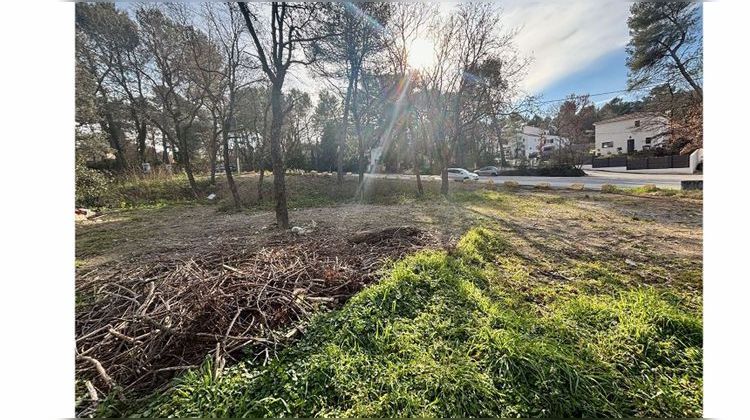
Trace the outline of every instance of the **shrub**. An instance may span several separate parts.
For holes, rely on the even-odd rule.
[[[535,189],[546,190],[550,189],[551,187],[550,183],[544,182],[540,182],[542,183],[537,183],[534,187]]]
[[[117,202],[119,207],[133,207],[166,203],[187,202],[196,201],[191,189],[186,174],[177,175],[144,177],[145,178],[133,177],[122,180],[115,186],[110,201]],[[199,193],[199,199],[204,197],[210,186],[208,178],[196,178],[196,182]]]
[[[584,190],[585,187],[584,184],[580,183],[573,183],[575,184],[571,184],[568,188],[571,190],[580,191]]]
[[[571,177],[586,176],[585,172],[581,169],[575,166],[569,165],[557,165],[553,166],[545,166],[537,168],[520,167],[516,169],[501,171],[499,175],[504,176],[540,176],[563,177]]]
[[[606,193],[615,193],[619,192],[619,188],[611,184],[605,184],[601,186],[601,192]]]
[[[512,190],[519,188],[519,183],[515,181],[505,181],[503,184],[505,188]]]
[[[109,174],[99,170],[88,168],[82,159],[77,159],[75,167],[75,205],[78,207],[101,207],[106,205],[106,197],[110,192],[113,182]]]
[[[641,191],[649,193],[658,191],[658,189],[655,184],[644,184],[640,189]]]

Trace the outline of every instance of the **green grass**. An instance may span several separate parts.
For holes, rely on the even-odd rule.
[[[191,190],[186,176],[181,175],[170,177],[161,177],[138,179],[129,179],[116,184],[110,201],[118,203],[110,207],[128,208],[137,207],[159,207],[171,204],[192,202],[196,201]],[[197,187],[201,194],[199,200],[204,199],[210,189],[209,179],[201,177],[196,179]]]
[[[652,185],[646,185],[638,187],[628,188],[623,188],[608,184],[604,184],[601,188],[602,193],[607,193],[637,196],[672,197],[696,199],[702,200],[703,195],[701,190],[689,190],[685,191],[677,189],[667,188],[658,188]]]
[[[141,178],[135,177],[116,179],[109,183],[106,188],[102,189],[95,200],[88,199],[87,201],[97,201],[95,207],[110,209],[157,208],[175,204],[180,204],[196,202],[206,202],[205,197],[213,188],[210,184],[209,179],[205,177],[196,177],[196,184],[199,191],[199,199],[196,200],[189,185],[187,175],[175,175],[173,176],[154,176]]]
[[[397,179],[367,178],[362,191],[359,187],[357,177],[346,177],[340,186],[335,175],[297,175],[287,174],[285,178],[287,195],[287,205],[291,209],[318,207],[355,203],[366,204],[393,205],[442,200],[440,192],[440,181],[424,179],[423,184],[424,193],[421,197],[417,195],[416,182]],[[238,192],[244,207],[253,210],[270,210],[274,209],[273,192],[273,178],[269,175],[265,175],[262,189],[263,200],[259,199],[257,189],[258,178],[254,176],[244,176],[237,179]],[[226,185],[223,180],[217,182],[218,206],[219,211],[234,211],[234,202]],[[482,189],[488,186],[466,183],[450,182],[450,197],[458,197],[468,192]]]
[[[611,268],[597,263],[582,263],[570,269],[571,283],[560,285],[532,282],[527,262],[515,254],[508,241],[495,231],[480,228],[470,230],[452,251],[423,251],[396,263],[381,281],[353,296],[342,309],[314,317],[304,337],[265,366],[249,362],[234,365],[215,378],[210,362],[179,377],[168,392],[153,397],[137,410],[137,415],[152,417],[306,417],[315,416],[360,417],[421,416],[460,417],[604,416],[701,417],[702,391],[702,328],[700,308],[687,310],[680,296],[663,289],[628,286],[628,279]],[[541,295],[546,297],[542,306],[532,298]],[[108,415],[122,414],[109,405]],[[612,285],[601,290],[596,284]]]

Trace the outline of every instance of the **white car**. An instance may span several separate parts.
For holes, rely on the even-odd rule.
[[[480,176],[467,170],[462,168],[447,168],[448,176],[448,180],[454,180],[459,182],[470,181],[478,181]]]
[[[500,170],[498,167],[492,166],[487,166],[476,170],[473,172],[480,176],[497,176],[500,174]]]

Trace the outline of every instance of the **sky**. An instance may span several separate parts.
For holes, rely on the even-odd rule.
[[[619,0],[494,0],[502,10],[502,22],[505,30],[517,30],[516,45],[521,55],[533,58],[522,84],[523,93],[538,96],[542,102],[562,99],[571,94],[599,94],[604,92],[621,91],[627,87],[626,46],[629,40],[627,21],[632,2]],[[291,74],[289,86],[318,90],[323,86],[311,79],[306,69],[295,69]],[[610,94],[592,96],[591,100],[599,106],[616,96],[631,98],[641,95],[618,92]],[[448,13],[458,2],[441,3],[441,12]]]
[[[541,100],[556,100],[571,94],[599,93],[626,89],[627,76],[625,47],[629,39],[627,20],[631,3],[621,0],[590,0],[546,1],[505,0],[497,2],[503,9],[504,21],[507,28],[517,28],[519,32],[516,39],[517,47],[522,54],[531,55],[533,60],[522,86],[527,93],[542,96]],[[607,100],[617,95],[613,94],[591,98],[596,102]]]
[[[501,7],[503,15],[502,19],[504,30],[517,30],[516,45],[521,55],[533,57],[522,85],[523,93],[539,96],[541,101],[562,99],[571,94],[592,94],[624,90],[627,86],[626,47],[629,40],[627,21],[631,2],[619,0],[495,0],[496,4]],[[303,71],[294,75],[291,84],[309,87],[313,84]],[[616,96],[631,97],[622,93],[595,96],[591,98],[598,106]],[[443,2],[440,8],[442,13],[447,13],[459,2]]]

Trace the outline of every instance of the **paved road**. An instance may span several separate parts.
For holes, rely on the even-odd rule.
[[[609,184],[624,188],[630,188],[642,186],[646,184],[653,184],[660,188],[667,188],[680,189],[680,180],[703,180],[703,175],[650,174],[618,173],[588,170],[586,177],[549,177],[527,176],[514,176],[480,177],[479,182],[487,182],[491,179],[495,183],[500,183],[511,180],[517,182],[521,185],[528,185],[532,186],[542,182],[548,183],[553,187],[567,187],[575,183],[582,183],[586,189],[600,189],[602,185]],[[368,176],[383,178],[413,179],[414,175],[388,174],[368,174]],[[440,176],[429,175],[422,178],[440,180]]]

